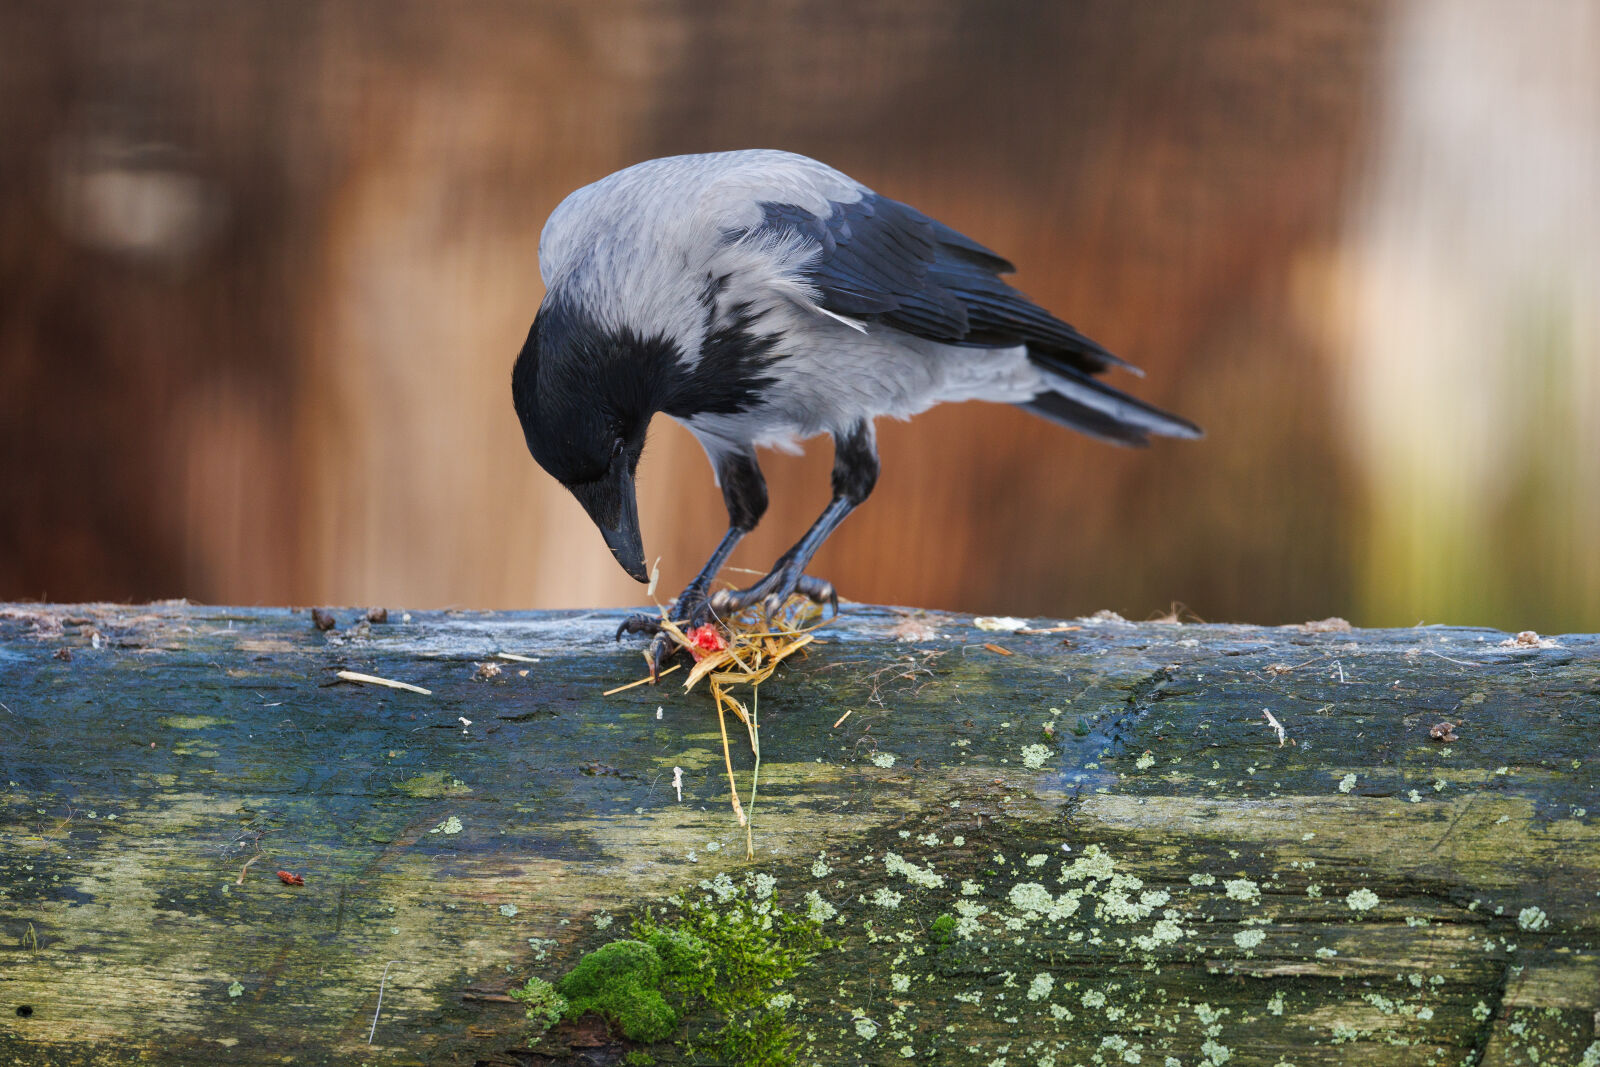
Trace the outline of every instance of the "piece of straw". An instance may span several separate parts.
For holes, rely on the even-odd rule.
[[[357,683],[374,685],[413,692],[423,695],[432,695],[432,691],[428,689],[408,683],[350,671],[339,671],[336,676],[343,680]]]

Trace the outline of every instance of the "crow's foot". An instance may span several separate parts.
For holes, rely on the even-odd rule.
[[[653,679],[657,678],[661,672],[682,650],[664,629],[662,616],[636,613],[625,619],[617,630],[616,638],[620,641],[624,635],[649,634],[653,636],[646,653]],[[685,633],[714,619],[702,585],[692,584],[676,600],[666,615]]]
[[[787,567],[779,567],[752,586],[741,590],[721,590],[710,599],[710,610],[718,616],[731,617],[759,602],[767,619],[771,620],[777,617],[790,597],[796,594],[802,595],[819,606],[830,605],[836,614],[838,609],[838,596],[830,582],[796,571],[791,573]]]
[[[616,640],[620,641],[624,635],[634,635],[645,633],[654,635],[660,633],[662,620],[660,615],[649,615],[642,613],[634,613],[623,620],[616,632]]]

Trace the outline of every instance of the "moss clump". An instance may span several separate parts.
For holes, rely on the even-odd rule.
[[[547,981],[535,977],[529,979],[523,988],[510,991],[510,995],[526,1005],[528,1018],[540,1024],[540,1032],[556,1024],[568,1010],[569,1001]]]
[[[569,1003],[564,1014],[571,1019],[592,1011],[606,1017],[627,1039],[647,1042],[664,1040],[676,1029],[681,1014],[668,1004],[660,989],[666,971],[659,953],[648,944],[633,939],[611,942],[584,957],[556,987]]]
[[[724,874],[714,882],[701,882],[705,895],[689,901],[670,898],[677,912],[670,916],[648,911],[631,925],[633,938],[611,942],[586,955],[555,986],[536,978],[512,995],[529,1004],[529,1017],[549,1025],[559,1018],[571,1019],[592,1011],[604,1016],[627,1040],[658,1042],[673,1035],[685,1015],[709,1009],[717,1021],[692,1032],[686,1044],[691,1056],[755,1067],[783,1067],[794,1063],[797,1030],[787,1017],[795,998],[781,986],[830,943],[816,920],[784,911],[773,898],[773,879],[757,874],[738,887]]]
[[[672,921],[649,911],[634,924],[634,933],[650,943],[676,945],[681,959],[694,961],[693,969],[679,975],[679,989],[689,1002],[702,1002],[720,1017],[723,1025],[690,1041],[690,1053],[750,1067],[779,1067],[793,1063],[797,1030],[787,1019],[793,996],[782,993],[781,986],[831,943],[821,932],[820,924],[806,915],[786,912],[772,899],[773,880],[757,874],[738,887],[723,875],[715,882],[703,882],[704,896],[681,902]]]
[[[955,917],[948,913],[943,913],[936,918],[931,925],[930,930],[931,937],[934,943],[940,945],[946,944],[953,940],[955,930],[957,925]]]

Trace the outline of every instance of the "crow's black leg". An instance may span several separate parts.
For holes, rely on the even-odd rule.
[[[831,584],[803,574],[814,554],[837,527],[872,491],[880,471],[872,422],[862,421],[843,434],[835,434],[835,460],[832,477],[833,496],[828,506],[800,540],[777,560],[768,574],[754,585],[742,590],[724,590],[711,599],[711,609],[718,614],[736,613],[759,601],[770,618],[794,592],[800,592],[817,603],[830,602],[837,608],[837,596]]]
[[[729,515],[729,528],[704,566],[677,598],[669,614],[672,619],[692,627],[704,623],[709,617],[708,594],[711,583],[743,536],[756,526],[766,510],[768,501],[765,482],[753,451],[742,451],[718,457],[715,470]],[[649,651],[653,674],[659,671],[675,652],[675,646],[660,632],[660,617],[637,614],[626,619],[619,628],[617,636],[646,632],[656,634]]]

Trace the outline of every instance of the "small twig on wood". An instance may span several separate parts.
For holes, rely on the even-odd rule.
[[[853,709],[849,709],[834,723],[832,728],[836,729],[853,713]]]
[[[1016,630],[1016,634],[1027,635],[1044,635],[1068,632],[1079,631],[1084,628],[1079,625],[1063,625],[1053,627],[1036,629],[1032,628],[1025,628]]]
[[[993,653],[1005,656],[1013,656],[1015,653],[996,644],[990,643],[984,643],[982,647]]]
[[[741,826],[747,826],[747,819],[741,805],[731,763],[731,756],[725,722],[725,715],[722,702],[719,698],[716,703],[727,772],[730,785],[730,796],[732,808]]]
[[[1290,673],[1331,658],[1331,654],[1322,654],[1293,665],[1273,664],[1267,666],[1262,670],[1271,675],[1276,675]]]
[[[261,857],[259,851],[245,862],[236,881],[236,885],[243,885],[249,868],[254,863]]]
[[[408,683],[350,671],[338,671],[337,677],[343,680],[358,683],[375,685],[413,692],[423,695],[432,695],[432,691],[428,689]]]
[[[676,664],[660,672],[656,678],[646,677],[623,685],[604,692],[602,696],[608,696],[646,684],[650,683],[679,669],[682,664]]]
[[[372,1025],[369,1031],[368,1044],[372,1044],[381,1009],[387,975],[394,962],[402,962],[392,960],[387,963],[382,974]]]
[[[499,658],[510,661],[526,663],[536,663],[541,662],[536,658],[516,654],[501,651],[494,654]]]
[[[1453,658],[1442,654],[1432,649],[1424,649],[1420,651],[1425,653],[1458,665],[1474,667],[1479,667],[1485,665],[1480,662],[1467,661]]]

